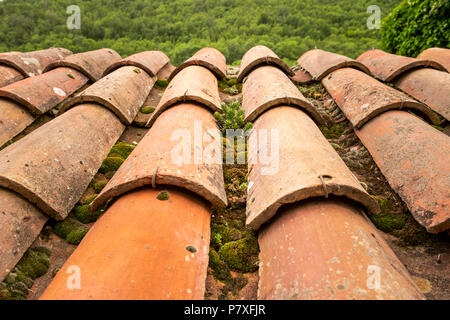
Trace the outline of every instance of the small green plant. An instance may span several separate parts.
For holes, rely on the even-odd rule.
[[[161,191],[157,196],[157,199],[163,201],[169,200],[170,198],[170,193],[166,190]]]
[[[57,235],[64,239],[71,244],[79,244],[89,230],[89,227],[83,224],[77,220],[69,217],[64,220],[58,223],[54,226],[54,230]]]
[[[37,248],[32,248],[27,251],[19,262],[0,285],[0,300],[23,300],[27,297],[29,290],[32,286],[35,279],[44,275],[47,271],[50,265],[50,259],[51,252],[49,248],[45,247],[35,247]]]
[[[223,113],[215,112],[214,116],[220,127],[224,136],[226,135],[226,130],[232,129],[233,130],[243,129],[245,131],[249,131],[252,127],[252,123],[248,122],[249,123],[244,123],[244,112],[240,105],[239,101],[235,101],[230,104],[222,104]]]
[[[141,108],[140,112],[144,114],[150,114],[154,112],[156,108],[153,106],[145,106]]]
[[[156,87],[160,89],[164,89],[167,88],[168,84],[168,80],[166,79],[158,79],[155,84],[155,88]]]

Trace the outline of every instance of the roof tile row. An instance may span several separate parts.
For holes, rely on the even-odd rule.
[[[316,123],[322,126],[325,122],[317,111],[307,99],[302,94],[281,69],[271,66],[262,66],[255,69],[249,74],[247,79],[243,85],[243,99],[242,106],[244,110],[245,122],[253,122],[258,116],[270,108],[282,105],[294,106],[306,111]]]

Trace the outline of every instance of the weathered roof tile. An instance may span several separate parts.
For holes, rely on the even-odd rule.
[[[450,152],[450,144],[449,137],[430,126],[413,115],[403,111],[396,110],[387,112],[371,120],[360,129],[356,133],[368,150],[391,186],[400,196],[404,200],[415,219],[431,233],[436,233],[444,231],[450,228],[450,165],[448,159]]]
[[[147,126],[151,126],[155,121],[165,110],[174,105],[183,102],[196,102],[208,108],[213,112],[222,112],[221,105],[221,101],[219,95],[217,79],[212,72],[205,68],[200,66],[190,66],[183,69],[174,77],[165,91],[163,96],[155,111],[153,112],[151,118],[147,121]]]
[[[26,108],[15,102],[4,98],[0,98],[0,109],[2,112],[0,116],[0,146],[2,146],[7,142],[25,129],[29,125],[36,119]]]
[[[282,106],[270,110],[261,115],[253,125],[253,132],[249,139],[249,187],[247,201],[247,223],[252,229],[256,229],[273,217],[281,206],[314,197],[327,197],[332,194],[352,199],[366,207],[370,212],[377,213],[379,209],[377,202],[367,193],[323,135],[314,122],[303,112],[295,108]],[[262,146],[256,133],[266,131],[269,136],[268,141],[272,141],[278,137],[283,139],[282,143],[270,144],[271,149],[278,161],[269,165],[258,159]]]
[[[355,68],[370,75],[370,71],[365,65],[360,62],[342,55],[317,49],[315,49],[306,52],[299,58],[297,62],[300,67],[305,70],[311,75],[313,80],[318,81],[322,80],[326,76],[333,71],[337,70],[342,68],[349,67]]]
[[[446,48],[430,48],[425,50],[420,54],[418,55],[417,59],[424,60],[428,60],[436,62],[443,66],[446,70],[448,72],[450,72],[450,49]]]
[[[222,79],[226,77],[227,70],[226,59],[224,55],[216,49],[207,47],[198,51],[194,55],[179,66],[176,69],[170,76],[169,81],[171,81],[173,77],[186,67],[195,65],[202,66],[206,68],[216,75],[217,79]]]
[[[0,186],[15,191],[34,204],[45,213],[58,220],[63,220],[78,201],[100,166],[112,146],[119,137],[124,128],[120,122],[111,112],[100,106],[94,105],[81,105],[42,126],[20,140],[7,147],[0,152]]]
[[[245,111],[245,122],[253,122],[257,117],[270,108],[281,105],[295,106],[306,111],[319,125],[323,125],[324,121],[320,115],[312,105],[301,93],[285,74],[279,69],[272,66],[262,66],[251,72],[243,86],[243,99],[242,106]]]
[[[245,77],[249,75],[252,70],[262,65],[272,65],[277,67],[284,71],[288,76],[294,76],[294,73],[285,62],[278,57],[272,50],[264,46],[256,46],[247,51],[247,52],[242,59],[240,70],[237,80],[238,82],[242,82]]]
[[[157,200],[158,195],[163,189],[142,189],[124,195],[114,203],[96,223],[73,254],[62,267],[40,299],[45,300],[79,300],[90,299],[109,300],[134,299],[138,300],[183,299],[193,299],[200,300],[204,298],[206,274],[207,275],[210,232],[210,205],[199,197],[180,190],[168,188],[170,199],[166,201]],[[82,287],[78,290],[71,290],[67,285],[67,269],[75,264],[82,270]]]
[[[8,66],[4,66],[0,65],[0,88],[8,85],[15,82],[22,80],[24,77],[20,72],[13,68]]]
[[[430,107],[434,111],[438,113],[449,121],[450,121],[450,74],[446,72],[436,70],[429,68],[420,68],[422,69],[412,70],[407,72],[396,78],[393,82],[396,87],[406,93]]]
[[[213,162],[207,162],[205,158],[197,159],[193,152],[199,147],[203,150],[202,146],[192,147],[191,141],[186,143],[182,148],[188,148],[181,159],[173,158],[173,152],[180,144],[178,134],[182,134],[187,140],[200,135],[201,140],[209,132],[213,135],[210,143],[217,147],[213,150],[222,150],[220,137],[214,136],[218,130],[216,122],[210,111],[198,105],[183,103],[166,110],[155,122],[150,130],[123,164],[107,185],[90,206],[94,211],[108,201],[134,189],[144,186],[172,185],[182,187],[200,195],[215,205],[223,206],[227,204],[227,200],[225,192],[221,161]],[[222,152],[214,156],[219,156],[221,160]]]
[[[62,113],[75,106],[84,103],[96,103],[109,109],[117,115],[124,124],[128,125],[132,123],[139,110],[142,106],[155,82],[155,78],[150,77],[146,72],[139,68],[131,66],[125,66],[116,70],[98,81],[77,95],[67,100],[61,107],[59,112]]]
[[[103,76],[107,75],[121,67],[126,66],[133,66],[138,67],[143,70],[147,72],[149,76],[154,77],[162,68],[168,64],[170,59],[163,52],[159,51],[145,51],[132,55],[117,62],[113,64],[104,72]]]
[[[322,80],[322,83],[355,128],[360,128],[367,122],[376,116],[386,111],[396,109],[412,109],[417,111],[428,118],[429,121],[435,124],[439,123],[439,117],[430,109],[425,105],[416,101],[405,94],[382,83],[362,72],[351,68],[344,68],[333,72]]]
[[[57,60],[59,60],[72,54],[72,52],[66,49],[62,48],[53,48],[49,49],[24,53],[20,53],[6,54],[0,56],[0,64],[6,65],[12,67],[21,73],[25,77],[35,76],[41,74],[47,65]]]
[[[40,115],[47,112],[79,89],[89,81],[87,77],[81,73],[70,68],[61,67],[38,76],[28,78],[5,87],[0,88],[0,97],[5,97],[17,102],[26,107],[35,115]]]
[[[398,76],[409,70],[422,66],[423,67],[428,67],[440,70],[446,70],[443,66],[436,62],[431,60],[423,60],[391,54],[378,49],[374,49],[365,52],[356,59],[368,67],[368,68],[374,76],[383,81],[390,82]]]
[[[94,82],[100,79],[107,68],[117,61],[121,60],[121,56],[112,49],[105,48],[97,50],[71,55],[64,58],[51,63],[45,67],[44,72],[60,67],[69,67],[76,70],[80,72],[86,76],[93,82]]]
[[[0,241],[0,281],[1,283],[8,274],[20,260],[24,253],[34,241],[39,234],[47,219],[47,217],[30,203],[19,195],[6,189],[0,188]]]

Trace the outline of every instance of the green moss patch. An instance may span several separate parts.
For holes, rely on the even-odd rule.
[[[163,201],[169,200],[170,198],[170,193],[166,190],[161,191],[157,196],[157,199]]]
[[[19,262],[2,283],[0,283],[0,300],[22,300],[26,299],[29,290],[32,286],[36,278],[40,277],[46,273],[50,265],[50,257],[51,253],[49,248],[45,247],[36,247],[28,250]]]
[[[89,230],[90,228],[86,226],[77,220],[70,217],[62,221],[57,223],[54,227],[54,232],[59,236],[67,241],[68,243],[76,245],[80,243]]]
[[[124,161],[124,159],[119,157],[107,157],[103,162],[101,166],[99,171],[104,174],[108,172],[117,171],[123,163]]]
[[[105,209],[103,208],[93,212],[89,211],[88,207],[88,203],[83,205],[75,207],[74,212],[73,210],[74,216],[75,218],[82,223],[86,224],[89,223],[94,222],[103,214]]]
[[[156,87],[160,89],[164,89],[168,87],[168,83],[169,84],[167,79],[158,79],[155,84],[155,88]]]
[[[96,181],[91,184],[91,185],[94,190],[96,193],[100,193],[104,188],[107,184],[109,182],[105,181]]]
[[[346,124],[341,124],[334,124],[327,127],[321,127],[321,130],[324,136],[328,139],[338,139],[344,132],[346,128]]]
[[[133,144],[126,143],[122,142],[119,142],[113,146],[108,156],[109,157],[120,157],[124,159],[125,160],[131,153],[135,148],[136,146]]]
[[[154,112],[156,108],[153,106],[145,106],[140,109],[140,111],[141,113],[146,114],[150,114]]]
[[[222,246],[218,252],[220,259],[226,263],[230,269],[241,272],[245,273],[250,272],[255,272],[258,268],[257,262],[259,261],[257,257],[259,250],[257,241],[256,236],[249,234],[245,238],[235,241],[229,242]]]

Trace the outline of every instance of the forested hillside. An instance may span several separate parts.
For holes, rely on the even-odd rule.
[[[366,50],[375,47],[379,47],[381,36],[380,30],[367,28],[366,22],[371,14],[366,12],[369,5],[378,5],[381,9],[381,18],[387,16],[400,0],[210,0],[97,0],[85,1],[63,0],[5,0],[0,3],[0,52],[14,50],[27,51],[55,46],[61,46],[76,52],[105,47],[113,48],[123,56],[146,50],[157,49],[166,52],[175,64],[179,63],[190,56],[201,47],[212,46],[222,51],[227,57],[229,63],[237,62],[250,47],[259,44],[267,45],[284,59],[291,64],[304,52],[315,47],[340,53],[354,58]],[[81,30],[71,30],[67,28],[66,21],[70,14],[66,13],[67,7],[75,4],[81,8]]]

